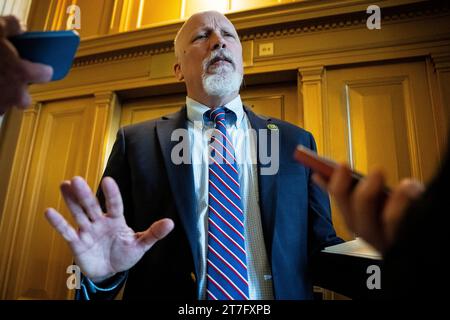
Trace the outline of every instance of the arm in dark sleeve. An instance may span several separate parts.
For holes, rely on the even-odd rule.
[[[88,278],[82,275],[80,289],[77,289],[75,296],[75,300],[113,300],[121,289],[127,278],[128,272],[120,272],[112,277],[100,283],[95,284]]]
[[[129,226],[132,212],[131,194],[130,173],[128,162],[126,156],[125,138],[123,129],[120,129],[118,133],[102,178],[108,176],[114,179],[118,185],[123,201],[125,218]],[[95,284],[82,274],[81,287],[76,291],[75,300],[91,300],[114,299],[122,287],[127,277],[128,272],[120,272],[114,276],[100,283]],[[105,199],[100,186],[97,192],[97,197],[104,212],[106,212]]]
[[[309,212],[308,211],[309,235],[308,239],[310,256],[313,256],[320,252],[323,248],[343,242],[343,240],[337,237],[332,223],[330,203],[328,193],[323,190],[316,184],[311,179],[312,172],[309,169],[308,190]],[[317,148],[313,137],[310,133],[310,145],[307,147],[316,152]]]

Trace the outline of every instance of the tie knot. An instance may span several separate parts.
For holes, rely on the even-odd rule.
[[[210,120],[217,124],[219,122],[225,122],[225,109],[223,108],[216,108],[216,109],[208,111],[209,115],[208,115]]]

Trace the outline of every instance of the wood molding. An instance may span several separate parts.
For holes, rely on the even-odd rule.
[[[22,208],[25,188],[26,184],[24,183],[28,178],[33,147],[35,142],[35,138],[39,115],[42,105],[40,102],[34,102],[30,108],[24,111],[23,118],[18,140],[18,146],[14,156],[12,174],[5,199],[5,205],[3,209],[2,219],[0,227],[0,279],[4,279],[0,283],[0,299],[7,299],[11,293],[15,287],[8,284],[12,280],[10,276],[12,265],[12,257],[16,249],[17,231],[21,217],[20,213]]]
[[[438,132],[436,133],[440,142],[440,149],[442,153],[445,152],[448,142],[450,123],[450,82],[449,84],[450,76],[450,50],[444,52],[431,54],[430,58],[427,61],[428,74],[433,103],[433,109],[436,121]]]
[[[116,134],[120,125],[120,121],[121,105],[117,96],[114,91],[95,92],[95,102],[94,100],[96,111],[94,125],[96,131],[93,135],[93,140],[91,143],[91,154],[93,155],[88,159],[96,159],[99,161],[91,168],[88,164],[87,176],[91,181],[93,186],[98,186],[109,154],[115,141]],[[97,149],[98,155],[94,156],[92,153],[96,152]]]
[[[243,30],[248,30],[250,35],[252,30],[268,26],[287,24],[298,21],[318,19],[335,15],[346,15],[357,12],[365,14],[366,7],[372,4],[376,4],[383,8],[388,8],[425,2],[422,0],[383,0],[379,1],[361,0],[349,0],[345,1],[333,0],[325,1],[299,1],[262,8],[226,14],[236,27],[240,33],[248,34]],[[145,28],[121,33],[98,37],[91,38],[82,40],[77,57],[92,55],[106,52],[119,50],[146,45],[151,45],[163,43],[168,43],[172,44],[173,40],[183,21],[166,24],[156,24],[150,28]],[[117,18],[113,17],[114,22]]]
[[[315,139],[317,146],[317,150],[319,154],[324,154],[325,149],[324,148],[325,139],[324,132],[324,113],[323,84],[324,86],[323,79],[325,70],[324,66],[318,66],[314,67],[297,69],[301,78],[301,88],[303,99],[303,127],[312,133]]]
[[[431,62],[432,62],[435,69],[437,70],[450,69],[450,51],[444,51],[446,52],[432,53],[431,56]]]
[[[302,15],[296,11],[306,11],[305,3],[299,2],[270,7],[270,15],[276,16],[276,23],[266,21],[267,15],[261,15],[258,10],[252,10],[243,14],[239,14],[239,19],[232,18],[238,14],[232,13],[227,15],[235,25],[240,35],[241,41],[263,39],[269,39],[273,40],[282,37],[333,30],[358,26],[365,26],[367,15],[361,4],[368,5],[369,1],[339,1],[347,10],[343,13],[328,5],[328,11],[319,12],[315,15],[308,15],[307,19],[302,19]],[[137,30],[111,35],[82,40],[75,63],[75,67],[90,64],[101,63],[113,60],[128,59],[138,56],[155,54],[173,51],[173,40],[182,22]],[[438,7],[433,7],[425,2],[421,6],[392,8],[393,5],[405,4],[405,1],[389,1],[389,7],[386,6],[387,2],[379,1],[382,8],[389,8],[382,15],[382,23],[397,23],[404,20],[422,19],[431,16],[441,16],[448,15],[449,9],[448,5],[443,4]],[[243,28],[242,23],[246,20],[252,20],[252,28]],[[422,2],[420,1],[409,1],[409,3]],[[295,16],[296,20],[287,17]],[[351,6],[359,3],[357,7]]]
[[[258,14],[267,9],[252,10],[244,13],[235,13],[228,15],[237,21],[249,19],[260,23],[258,28],[246,29],[238,28],[244,43],[250,42],[254,48],[247,53],[245,71],[246,76],[276,72],[293,71],[319,65],[332,66],[388,60],[396,60],[414,57],[425,57],[431,54],[438,60],[450,50],[450,25],[446,22],[450,16],[447,4],[440,4],[440,9],[430,9],[428,1],[410,1],[411,6],[405,6],[405,1],[392,1],[383,20],[389,30],[386,37],[365,38],[363,19],[364,11],[355,11],[357,3],[359,9],[368,1],[348,1],[341,5],[346,8],[346,13],[330,10],[320,13],[320,19],[313,15],[302,20],[292,21],[288,10],[306,10],[306,3],[285,4],[272,8],[270,14],[280,13],[280,20],[278,24],[264,25],[268,16]],[[181,23],[168,25],[83,40],[72,70],[64,80],[44,85],[32,86],[31,91],[35,98],[42,101],[85,95],[91,95],[98,91],[111,90],[115,91],[160,86],[175,86],[179,83],[169,72],[173,67],[167,62],[171,59],[164,59],[167,71],[162,73],[163,77],[151,78],[152,58],[168,55],[173,52],[172,39]],[[275,47],[274,55],[261,58],[258,54],[259,43],[273,40]],[[420,34],[404,37],[415,23],[420,23]],[[430,21],[446,26],[436,32]],[[283,22],[282,14],[289,15],[289,22]],[[117,50],[116,41],[121,42],[121,47]],[[359,15],[358,19],[353,18],[354,14]],[[323,39],[331,39],[333,43]],[[161,40],[164,33],[166,38]],[[449,28],[449,33],[444,32]]]
[[[439,159],[442,160],[447,146],[447,137],[449,116],[446,111],[445,101],[443,93],[444,92],[442,86],[447,85],[440,82],[439,75],[442,70],[450,70],[450,53],[448,59],[445,63],[447,66],[444,68],[440,62],[436,69],[436,64],[434,65],[431,57],[426,58],[426,65],[429,89],[432,106],[432,110],[435,124],[436,124],[435,132],[436,140],[438,144]]]

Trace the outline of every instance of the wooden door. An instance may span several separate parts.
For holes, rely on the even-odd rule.
[[[395,186],[402,178],[413,177],[426,182],[432,177],[439,160],[438,139],[436,132],[436,124],[439,120],[435,118],[430,92],[425,62],[409,62],[359,67],[350,67],[326,71],[326,103],[327,116],[324,122],[325,136],[325,154],[336,160],[348,162],[352,168],[365,174],[376,166],[382,167],[386,174],[388,185]],[[333,204],[333,218],[338,234],[348,239],[353,238],[345,227],[340,215]]]
[[[29,149],[19,149],[25,153],[18,152],[15,158],[16,172],[20,172],[23,180],[13,179],[8,191],[0,233],[0,291],[2,299],[63,299],[73,295],[66,285],[66,281],[69,276],[65,271],[73,262],[71,251],[61,236],[57,234],[45,219],[44,212],[47,207],[53,207],[62,213],[69,222],[73,224],[73,220],[59,192],[59,183],[76,175],[85,177],[91,187],[97,185],[102,163],[102,155],[104,148],[104,128],[100,119],[102,110],[94,105],[94,98],[80,98],[63,101],[50,102],[34,111],[27,111],[27,115],[35,114],[34,129],[26,130],[30,135],[19,137],[19,144],[29,139]],[[25,120],[24,127],[29,126]]]

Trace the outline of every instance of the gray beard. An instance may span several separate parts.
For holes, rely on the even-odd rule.
[[[208,74],[204,73],[202,77],[202,81],[203,87],[206,93],[210,96],[223,97],[228,96],[234,93],[239,91],[241,84],[243,76],[239,73],[235,71],[219,70],[219,72],[212,74]]]

